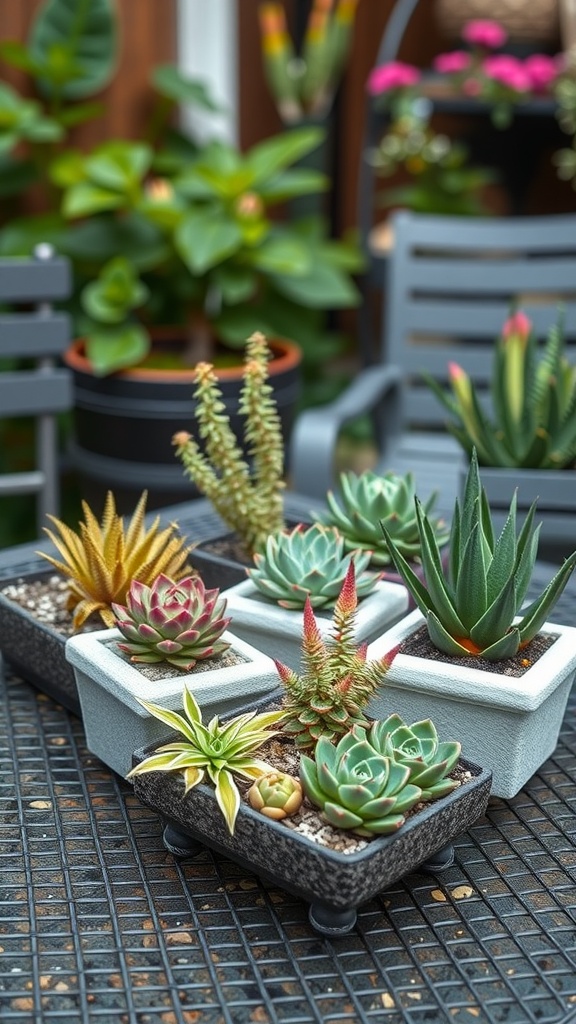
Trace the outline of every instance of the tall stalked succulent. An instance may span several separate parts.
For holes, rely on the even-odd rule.
[[[576,456],[576,366],[571,365],[566,358],[563,324],[561,318],[550,330],[545,344],[540,353],[530,320],[521,312],[517,312],[506,321],[496,343],[490,385],[492,410],[490,415],[485,411],[468,374],[457,364],[450,363],[449,373],[452,395],[447,394],[432,378],[427,377],[428,384],[454,419],[447,426],[468,454],[475,446],[481,465],[496,467],[549,468],[561,469],[574,463]]]
[[[352,551],[346,555],[343,536],[335,529],[318,524],[309,527],[299,524],[290,531],[278,533],[267,538],[264,550],[254,555],[255,567],[248,570],[248,575],[259,591],[283,607],[290,609],[302,609],[308,596],[312,608],[333,607],[343,584],[350,562],[354,558],[357,596],[361,597],[371,592],[380,578],[379,574],[365,571],[371,559],[371,551]]]
[[[130,586],[125,606],[113,602],[112,610],[116,618],[115,624],[127,642],[118,644],[120,649],[131,655],[131,661],[138,663],[156,663],[165,662],[181,670],[190,671],[196,663],[224,652],[231,645],[220,638],[231,619],[224,616],[227,601],[219,596],[219,589],[206,590],[200,577],[189,576],[177,583],[164,574],[159,574],[150,587],[136,580]]]
[[[122,518],[117,515],[113,493],[108,491],[101,524],[96,518],[86,502],[81,502],[85,521],[79,523],[79,533],[75,532],[55,516],[47,516],[58,530],[58,535],[49,529],[44,530],[60,554],[60,559],[43,552],[37,552],[66,577],[69,591],[68,608],[74,611],[73,624],[75,629],[80,629],[92,614],[98,613],[106,626],[114,626],[113,602],[125,602],[133,579],[149,585],[159,574],[164,573],[177,580],[193,572],[187,560],[191,548],[176,532],[176,523],[159,531],[159,517],[155,518],[150,527],[145,526],[147,492],[142,493],[126,530]]]
[[[480,478],[477,455],[473,449],[462,505],[456,500],[450,536],[448,570],[444,571],[433,530],[419,500],[414,499],[421,541],[425,585],[420,581],[390,537],[386,537],[395,566],[424,616],[431,641],[440,650],[449,655],[461,656],[478,655],[494,661],[513,656],[536,636],[567,583],[576,563],[576,551],[565,561],[541,595],[526,608],[522,607],[530,582],[537,553],[539,526],[534,527],[535,501],[531,506],[518,535],[516,525],[516,496],[512,501],[507,519],[499,537],[495,536],[489,505]]]
[[[410,781],[422,789],[421,799],[427,801],[435,799],[450,792],[459,784],[448,776],[458,762],[461,751],[461,744],[456,741],[439,742],[437,731],[432,721],[428,719],[420,721],[408,726],[398,714],[392,714],[387,719],[373,722],[365,734],[366,741],[379,753],[408,768],[410,772]]]
[[[208,777],[214,786],[216,799],[230,832],[234,833],[235,823],[240,803],[240,795],[232,773],[252,781],[274,770],[271,765],[254,757],[255,751],[277,733],[269,728],[282,720],[284,711],[272,711],[259,714],[252,712],[241,714],[221,724],[217,715],[206,725],[203,724],[200,709],[190,689],[185,686],[183,697],[183,713],[172,711],[150,702],[140,701],[150,714],[181,734],[184,740],[171,742],[161,747],[130,771],[128,778],[154,771],[179,771],[184,775],[185,794]]]
[[[321,810],[323,817],[334,827],[353,831],[362,836],[385,835],[397,831],[404,823],[406,814],[421,798],[422,790],[410,781],[410,769],[379,753],[366,741],[364,729],[352,729],[334,746],[326,736],[318,740],[313,759],[303,754],[300,761],[300,776],[305,796]]]
[[[374,565],[389,565],[391,560],[386,541],[380,527],[381,521],[405,558],[410,561],[418,561],[420,557],[420,540],[414,506],[414,480],[411,472],[403,476],[390,472],[380,476],[370,470],[358,475],[350,471],[340,475],[341,495],[338,499],[331,490],[326,494],[327,510],[312,514],[316,521],[335,527],[342,534],[346,550],[358,549],[372,552],[370,560]],[[440,545],[447,541],[449,531],[441,519],[430,519]],[[437,496],[432,494],[424,506],[427,514],[431,514]]]
[[[189,433],[182,431],[174,435],[173,442],[187,476],[211,502],[224,521],[240,536],[249,555],[262,549],[268,536],[283,529],[283,442],[280,419],[268,380],[268,363],[271,354],[264,335],[257,332],[248,339],[239,409],[244,418],[244,437],[247,448],[247,460],[243,455],[230,425],[213,365],[201,362],[196,369],[196,388],[194,393],[199,436],[203,447]]]
[[[300,750],[312,749],[322,735],[330,740],[345,733],[355,724],[367,724],[364,709],[383,680],[394,658],[395,650],[377,660],[367,661],[367,644],[357,646],[354,637],[354,624],[357,601],[354,566],[351,561],[339,596],[334,607],[332,635],[325,640],[321,636],[309,598],[305,601],[302,652],[304,672],[300,675],[280,662],[275,661],[285,692],[283,704],[286,714],[282,730],[291,735]]]

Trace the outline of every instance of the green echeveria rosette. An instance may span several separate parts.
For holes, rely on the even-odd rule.
[[[366,741],[364,729],[349,731],[335,747],[326,737],[320,737],[315,750],[315,761],[303,754],[300,764],[300,776],[306,797],[319,808],[325,820],[334,827],[352,831],[361,836],[385,835],[397,831],[405,821],[405,814],[421,799],[422,789],[410,782],[410,769],[379,753]]]
[[[326,495],[328,510],[312,514],[316,521],[334,527],[342,534],[346,550],[356,549],[371,551],[370,562],[375,565],[389,565],[392,561],[388,546],[381,528],[382,523],[404,558],[412,562],[420,560],[421,544],[414,504],[414,481],[412,473],[401,476],[390,472],[380,476],[372,471],[365,471],[359,475],[352,472],[340,474],[341,495],[339,500],[331,490]],[[445,523],[441,519],[431,520],[438,543],[442,546],[447,541],[449,533]],[[426,513],[430,514],[436,500],[436,494],[432,494],[425,504]]]
[[[260,592],[283,607],[289,609],[303,609],[307,595],[313,608],[334,607],[352,559],[355,566],[357,595],[362,598],[372,591],[382,574],[366,571],[372,556],[372,550],[351,550],[346,548],[345,540],[336,529],[318,524],[307,527],[301,523],[290,531],[275,534],[268,538],[263,552],[254,554],[255,567],[248,570],[249,577]]]
[[[434,800],[450,792],[459,785],[456,780],[449,778],[450,773],[458,762],[461,752],[461,744],[456,741],[439,742],[437,731],[432,721],[428,719],[420,721],[408,726],[399,715],[393,714],[383,721],[375,721],[366,732],[366,741],[379,753],[392,758],[397,762],[410,770],[410,781],[422,789],[422,801]]]
[[[150,664],[166,662],[181,670],[190,671],[198,661],[213,657],[228,649],[230,644],[219,639],[231,620],[224,616],[227,601],[219,597],[219,589],[206,590],[200,577],[190,576],[176,583],[161,573],[150,587],[133,580],[127,596],[127,605],[112,604],[117,627],[127,642],[118,644],[119,648],[132,656],[131,661]]]

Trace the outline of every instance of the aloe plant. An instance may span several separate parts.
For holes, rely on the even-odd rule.
[[[561,469],[572,464],[576,458],[576,366],[570,365],[565,352],[565,338],[562,318],[550,329],[545,345],[539,353],[537,340],[528,317],[519,310],[506,321],[495,346],[490,385],[492,405],[491,413],[486,412],[469,375],[456,363],[449,364],[449,377],[452,395],[447,394],[432,377],[426,376],[429,386],[454,419],[447,426],[468,454],[475,447],[481,464],[494,467],[549,468]]]
[[[540,526],[534,526],[536,502],[532,504],[518,535],[516,524],[516,495],[512,500],[506,521],[500,534],[496,537],[485,491],[481,484],[476,452],[473,448],[462,504],[456,500],[450,535],[448,568],[444,569],[434,532],[419,500],[414,498],[422,549],[422,561],[425,583],[420,581],[383,526],[383,530],[396,568],[425,618],[430,639],[439,650],[454,656],[480,656],[495,661],[513,656],[536,636],[565,587],[576,564],[576,550],[560,567],[546,588],[527,608],[523,607],[536,559]]]
[[[130,771],[128,778],[154,771],[170,772],[178,771],[183,773],[185,794],[208,777],[214,786],[216,799],[231,834],[233,834],[240,803],[240,794],[233,774],[253,780],[274,770],[271,765],[254,757],[254,752],[277,733],[269,729],[284,717],[283,710],[258,713],[251,712],[238,715],[222,724],[215,715],[207,725],[203,725],[201,711],[190,688],[186,686],[183,693],[183,713],[172,711],[151,702],[139,701],[151,715],[178,732],[184,737],[183,741],[173,741],[162,746]]]

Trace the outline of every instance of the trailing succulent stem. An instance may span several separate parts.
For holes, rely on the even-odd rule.
[[[537,555],[539,528],[533,525],[536,503],[532,504],[518,535],[516,525],[516,495],[512,500],[507,518],[500,535],[496,538],[486,494],[481,484],[477,455],[473,449],[462,505],[456,500],[450,535],[448,570],[444,570],[433,529],[419,500],[415,499],[425,584],[420,581],[387,532],[382,526],[395,566],[426,620],[429,635],[433,644],[448,655],[463,656],[478,655],[493,661],[512,657],[536,636],[565,587],[576,564],[576,551],[566,559],[546,588],[527,608],[523,608]]]
[[[510,467],[562,469],[573,464],[576,458],[576,368],[568,362],[565,352],[565,339],[562,318],[550,329],[546,342],[540,353],[530,320],[520,311],[507,320],[495,345],[491,384],[492,414],[487,414],[468,374],[458,364],[450,363],[449,372],[452,395],[447,394],[432,377],[427,377],[428,384],[454,419],[447,426],[469,455],[475,446],[480,464],[493,467]]]
[[[283,442],[280,419],[268,380],[268,364],[270,353],[265,337],[258,331],[248,339],[239,409],[244,419],[244,438],[247,448],[247,459],[243,454],[229,421],[213,365],[209,363],[199,363],[196,369],[196,388],[194,393],[200,443],[184,430],[174,435],[173,442],[187,476],[211,502],[224,521],[240,536],[249,555],[262,549],[268,536],[283,529]]]
[[[150,527],[145,526],[147,492],[143,492],[126,530],[122,518],[117,515],[113,493],[108,491],[101,524],[96,518],[87,503],[82,501],[85,522],[80,522],[78,534],[56,517],[48,516],[58,531],[58,535],[46,527],[46,533],[60,554],[60,560],[43,552],[37,552],[66,577],[69,591],[68,608],[74,611],[73,626],[79,630],[93,613],[98,613],[106,626],[111,627],[115,624],[112,602],[124,603],[133,580],[149,585],[159,574],[164,573],[176,581],[192,572],[186,560],[191,549],[176,532],[176,523],[159,531],[159,517],[155,518]]]
[[[301,750],[312,749],[322,735],[330,740],[345,733],[355,724],[367,724],[364,709],[382,682],[393,660],[396,651],[391,651],[378,660],[367,661],[367,644],[358,646],[354,637],[354,624],[357,602],[353,561],[351,562],[339,596],[334,608],[332,635],[324,640],[321,635],[308,597],[304,609],[304,627],[302,647],[303,671],[300,675],[277,660],[276,665],[285,690],[284,705],[286,714],[282,730],[292,736],[296,745]]]

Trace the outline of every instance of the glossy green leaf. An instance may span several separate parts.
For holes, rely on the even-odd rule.
[[[49,92],[56,87],[66,99],[79,99],[100,91],[108,83],[115,68],[118,42],[117,33],[116,13],[111,0],[44,0],[34,20],[29,38],[29,53],[34,62],[43,69],[39,76],[40,84]]]
[[[124,205],[125,200],[123,196],[104,188],[100,188],[85,182],[80,182],[69,189],[64,198],[62,206],[62,211],[65,217],[71,218],[82,217],[108,210],[117,209]]]
[[[144,327],[136,323],[126,323],[117,328],[95,325],[86,336],[86,345],[87,353],[93,372],[98,376],[103,376],[123,368],[134,366],[141,362],[148,353],[150,346],[149,336]]]
[[[154,68],[152,74],[152,84],[160,95],[177,103],[192,104],[199,109],[211,112],[217,112],[222,110],[221,106],[212,98],[206,85],[202,80],[189,78],[176,65],[162,65]]]
[[[214,210],[198,210],[190,213],[183,221],[177,230],[175,237],[175,244],[180,255],[193,274],[201,274],[235,253],[242,245],[242,234],[235,222],[228,219]]]

